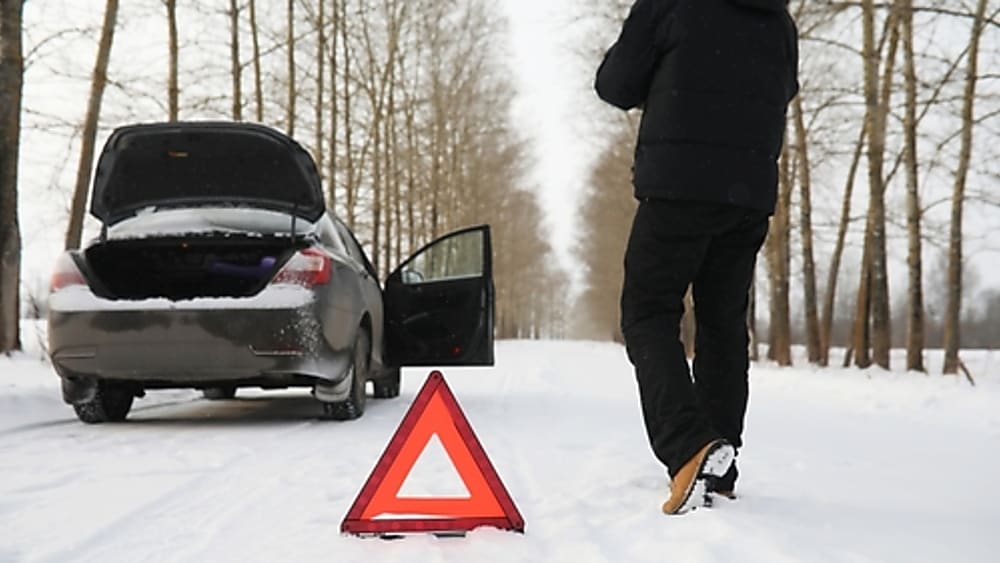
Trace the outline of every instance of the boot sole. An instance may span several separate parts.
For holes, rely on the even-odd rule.
[[[725,475],[735,458],[735,450],[733,446],[725,442],[721,442],[714,445],[707,453],[702,461],[693,484],[689,490],[686,498],[674,514],[682,514],[696,509],[704,505],[707,492],[708,477],[721,477]]]

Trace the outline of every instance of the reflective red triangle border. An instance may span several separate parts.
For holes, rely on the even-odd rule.
[[[441,373],[435,370],[430,375],[408,411],[341,525],[341,533],[376,536],[410,533],[450,533],[471,531],[480,527],[490,527],[523,533],[526,524]],[[455,429],[475,464],[475,469],[488,485],[489,492],[502,510],[504,516],[463,514],[440,518],[366,518],[365,514],[376,495],[384,485],[398,491],[416,459],[412,460],[398,483],[385,481],[418,424],[434,398],[440,398]],[[465,482],[469,481],[460,468],[456,467]],[[454,459],[455,455],[449,450],[449,455]]]

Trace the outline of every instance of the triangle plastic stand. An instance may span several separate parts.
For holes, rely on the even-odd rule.
[[[428,533],[447,534],[462,533],[484,526],[524,533],[524,521],[441,373],[436,371],[429,376],[342,523],[341,532],[350,534],[382,536],[409,533]],[[418,498],[397,496],[405,480],[433,435],[438,437],[469,494],[468,498]]]

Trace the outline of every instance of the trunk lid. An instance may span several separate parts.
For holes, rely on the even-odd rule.
[[[293,213],[314,222],[320,218],[325,208],[321,182],[312,158],[296,141],[277,131],[258,124],[220,122],[180,122],[125,126],[115,130],[105,145],[96,170],[90,213],[109,226],[129,217],[144,209],[225,206],[260,208]]]

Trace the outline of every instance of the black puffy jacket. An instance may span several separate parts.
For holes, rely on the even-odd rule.
[[[783,141],[787,105],[798,91],[797,73],[798,57],[796,26],[787,11],[786,0],[636,0],[616,43],[608,52],[597,74],[596,89],[602,99],[625,110],[642,106],[643,112],[632,175],[636,197],[717,202],[773,212],[777,189],[777,161]]]

